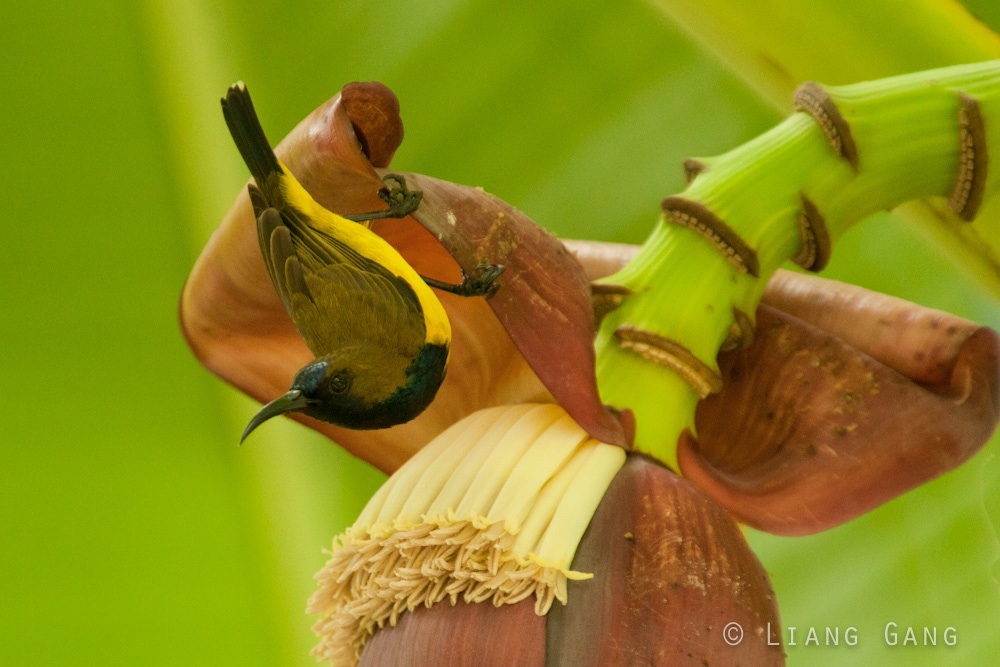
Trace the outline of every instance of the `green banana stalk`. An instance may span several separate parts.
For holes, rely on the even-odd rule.
[[[996,190],[997,172],[989,169],[989,156],[1000,152],[1000,134],[985,131],[985,122],[1000,111],[1000,60],[836,87],[804,84],[795,96],[799,111],[765,134],[724,155],[687,162],[693,179],[685,193],[663,200],[664,216],[637,256],[619,272],[599,282],[620,304],[604,317],[597,339],[599,385],[605,402],[634,411],[637,423],[636,448],[674,467],[676,436],[686,430],[694,431],[694,409],[699,401],[722,388],[716,358],[719,348],[740,346],[752,336],[754,315],[767,282],[781,263],[791,258],[807,270],[820,270],[845,230],[871,213],[920,197],[936,197],[957,216],[969,221]]]

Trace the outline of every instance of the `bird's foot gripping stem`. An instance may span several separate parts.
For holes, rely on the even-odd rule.
[[[463,277],[461,283],[457,284],[446,283],[431,278],[423,277],[424,281],[430,286],[459,296],[472,297],[480,296],[491,297],[501,286],[496,281],[505,269],[504,265],[496,264],[479,264],[474,270],[472,274],[466,274],[463,270]]]
[[[388,174],[382,178],[387,185],[378,192],[378,196],[388,205],[388,209],[382,211],[342,216],[356,222],[365,222],[377,219],[390,218],[402,218],[415,211],[418,207],[422,197],[422,192],[409,190],[403,177],[397,174]]]

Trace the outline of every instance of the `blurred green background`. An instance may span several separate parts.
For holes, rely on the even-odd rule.
[[[235,444],[254,407],[201,368],[188,353],[176,326],[176,302],[191,263],[247,177],[223,124],[217,99],[236,78],[249,82],[268,134],[276,140],[347,81],[378,79],[398,92],[408,133],[394,166],[483,187],[516,205],[559,235],[640,243],[655,221],[661,197],[682,190],[681,159],[721,152],[772,126],[780,117],[642,1],[608,3],[592,8],[561,2],[512,7],[486,1],[214,2],[183,0],[44,2],[20,5],[0,22],[0,96],[4,125],[0,138],[4,195],[0,366],[5,392],[0,440],[0,663],[14,665],[309,665],[313,640],[303,608],[332,537],[352,520],[381,475],[292,423],[271,427],[240,450]],[[785,625],[801,628],[788,652],[790,665],[983,665],[1000,650],[1000,464],[996,439],[965,467],[843,527],[806,539],[749,536],[774,581]],[[923,239],[884,219],[865,222],[842,241],[827,274],[1000,327],[999,305]],[[887,622],[940,629],[938,647],[886,647],[881,631]],[[800,645],[809,626],[858,627],[858,646],[823,648]],[[958,645],[944,648],[941,632],[955,626]],[[976,8],[989,21],[990,3]]]

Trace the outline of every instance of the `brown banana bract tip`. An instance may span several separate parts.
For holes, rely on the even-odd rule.
[[[358,139],[361,149],[375,168],[388,167],[403,138],[403,129],[398,98],[387,86],[378,82],[356,82],[345,85],[342,90],[341,97]]]

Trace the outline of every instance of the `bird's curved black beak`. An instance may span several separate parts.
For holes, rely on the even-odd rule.
[[[308,400],[300,389],[292,389],[282,396],[264,405],[261,409],[251,420],[246,427],[240,439],[240,445],[247,438],[249,434],[264,422],[280,414],[301,410],[307,406]]]

